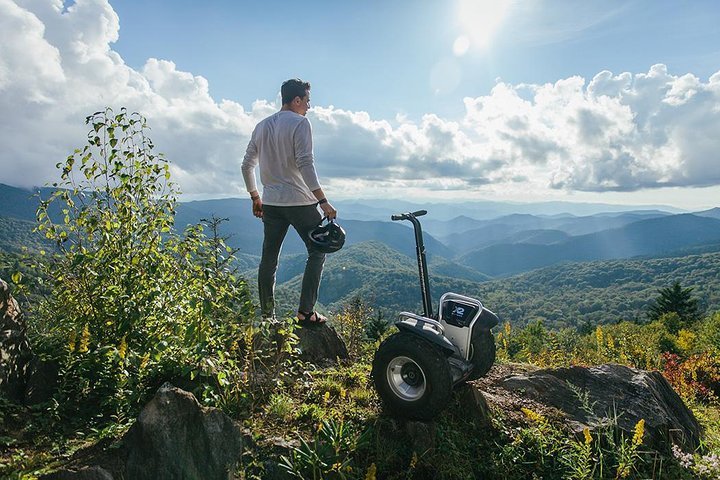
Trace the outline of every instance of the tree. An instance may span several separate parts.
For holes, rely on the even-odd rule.
[[[677,280],[671,287],[662,288],[658,290],[659,295],[649,307],[648,316],[652,321],[664,318],[670,318],[665,314],[676,313],[682,324],[686,325],[694,322],[700,317],[700,313],[698,305],[698,300],[692,296],[693,287],[683,289]],[[681,325],[670,325],[676,334]]]
[[[209,378],[209,385],[221,387],[230,383],[224,366],[236,367],[229,356],[242,336],[241,321],[248,322],[253,313],[247,285],[234,276],[232,252],[218,233],[219,218],[204,222],[214,234],[209,240],[203,232],[203,225],[191,226],[180,235],[173,230],[178,190],[170,180],[169,163],[159,154],[154,153],[145,119],[140,114],[108,109],[89,116],[85,122],[91,127],[87,144],[56,166],[63,172],[50,198],[41,201],[37,212],[38,230],[58,246],[59,255],[50,255],[44,265],[53,287],[43,309],[49,328],[36,340],[48,355],[56,357],[61,369],[58,404],[79,414],[122,414],[135,407],[158,380],[170,377]],[[49,213],[52,204],[59,204],[62,215],[58,223]]]

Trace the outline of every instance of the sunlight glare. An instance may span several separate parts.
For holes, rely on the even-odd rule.
[[[458,9],[459,18],[467,34],[472,40],[473,45],[477,48],[483,49],[488,47],[494,35],[502,23],[511,4],[511,0],[459,0]]]
[[[470,46],[470,39],[465,35],[463,35],[458,37],[455,41],[453,45],[453,53],[457,56],[461,56],[465,54],[468,50]]]

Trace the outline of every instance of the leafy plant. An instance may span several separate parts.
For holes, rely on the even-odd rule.
[[[203,377],[209,382],[196,393],[211,400],[229,383],[228,372],[234,369],[232,353],[241,331],[241,323],[254,313],[246,284],[231,270],[232,253],[217,234],[217,221],[208,222],[214,236],[208,240],[201,225],[189,227],[181,237],[172,230],[178,189],[170,180],[170,166],[160,153],[155,155],[145,119],[140,114],[107,109],[87,117],[86,122],[91,127],[87,145],[57,165],[62,175],[49,199],[41,200],[37,212],[38,230],[57,245],[60,253],[49,257],[42,267],[53,282],[51,293],[41,310],[49,329],[34,341],[46,355],[55,356],[61,365],[58,400],[62,409],[72,408],[77,416],[118,414],[137,405],[150,389],[165,379]],[[58,223],[50,213],[57,204],[62,217]]]
[[[280,467],[293,477],[303,479],[330,479],[334,478],[345,479],[357,478],[360,473],[358,469],[353,466],[353,453],[358,449],[364,447],[368,440],[367,432],[359,434],[347,427],[345,423],[331,420],[324,420],[319,426],[312,444],[307,443],[302,437],[299,438],[300,446],[291,448],[288,456],[281,456]]]

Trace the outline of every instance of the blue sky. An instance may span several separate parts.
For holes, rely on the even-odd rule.
[[[261,2],[162,0],[0,0],[0,143],[0,182],[23,186],[40,185],[58,177],[54,165],[84,141],[84,116],[106,106],[136,108],[148,117],[157,147],[173,162],[173,175],[188,199],[246,195],[238,168],[253,125],[276,109],[280,82],[293,76],[313,83],[311,118],[315,134],[316,166],[330,198],[401,198],[432,201],[486,199],[522,201],[555,200],[640,204],[668,204],[692,210],[720,204],[720,138],[720,3],[708,1],[623,1],[497,0],[292,2],[275,0]]]
[[[218,100],[226,98],[248,105],[257,98],[270,98],[289,75],[306,78],[314,84],[313,97],[315,104],[368,112],[380,118],[392,118],[398,113],[416,117],[426,113],[460,116],[463,112],[462,97],[487,95],[498,78],[513,84],[552,82],[575,75],[591,78],[603,69],[613,72],[646,72],[652,64],[663,63],[674,74],[692,73],[704,79],[720,69],[720,3],[712,1],[579,1],[569,0],[510,2],[486,46],[471,45],[462,56],[455,55],[452,48],[457,38],[474,36],[469,24],[478,24],[483,31],[482,19],[502,1],[329,1],[297,3],[283,0],[268,0],[263,2],[164,0],[128,0],[111,4],[120,17],[120,38],[114,47],[131,67],[140,68],[149,57],[174,60],[179,69],[203,75],[210,83],[210,94]],[[433,70],[444,65],[456,68],[459,73],[458,83],[433,78]],[[463,22],[468,10],[481,18]],[[478,8],[463,8],[463,4],[478,4]]]

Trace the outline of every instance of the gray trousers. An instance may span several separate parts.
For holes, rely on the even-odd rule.
[[[302,282],[299,311],[307,313],[313,311],[317,301],[320,282],[325,258],[325,254],[316,250],[308,237],[308,233],[322,222],[322,216],[315,205],[282,207],[269,205],[263,205],[264,241],[258,275],[259,296],[262,316],[267,318],[274,317],[275,311],[274,291],[276,279],[276,273],[282,245],[290,225],[292,225],[306,245],[308,256]]]

